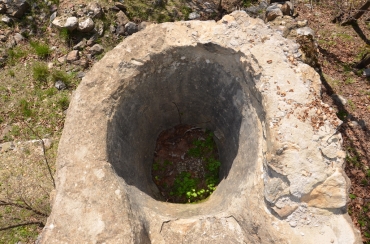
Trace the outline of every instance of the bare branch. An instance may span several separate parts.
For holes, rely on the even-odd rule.
[[[0,200],[0,206],[12,206],[20,208],[29,210],[33,212],[38,215],[45,217],[48,217],[48,215],[40,211],[33,208],[29,205],[23,200],[24,205],[11,201],[8,201]]]
[[[44,226],[44,223],[39,221],[29,221],[31,222],[20,223],[22,224],[11,225],[4,227],[0,228],[0,231],[6,230],[22,226],[31,225],[38,225],[42,227]]]
[[[55,181],[53,175],[51,171],[51,169],[50,165],[46,156],[46,152],[45,145],[43,140],[39,135],[39,134],[34,131],[26,122],[24,122],[25,124],[32,132],[34,134],[38,137],[41,142],[43,151],[43,156],[49,172],[50,177],[51,177],[54,188],[56,187],[55,185]]]

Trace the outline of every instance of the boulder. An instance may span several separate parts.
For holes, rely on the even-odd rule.
[[[21,18],[24,14],[30,7],[29,3],[25,0],[8,0],[10,1],[6,1],[5,5],[6,11],[7,14],[12,17],[17,18]]]
[[[271,21],[275,19],[275,18],[279,16],[283,16],[283,13],[281,9],[279,4],[275,4],[273,5],[269,5],[271,6],[267,7],[266,12],[266,19],[267,21]]]
[[[344,209],[349,184],[342,169],[344,157],[323,156],[322,149],[329,146],[340,153],[342,147],[341,140],[336,139],[340,122],[335,114],[321,100],[321,83],[319,74],[311,67],[298,60],[294,66],[287,57],[297,53],[299,45],[267,26],[262,20],[249,17],[245,12],[237,11],[217,21],[196,21],[167,23],[152,25],[129,37],[108,53],[84,76],[71,100],[58,150],[56,165],[56,192],[52,199],[52,211],[39,239],[41,243],[259,243],[326,243],[361,243],[361,239]],[[181,123],[198,126],[215,132],[221,163],[219,174],[221,181],[211,196],[205,201],[192,204],[175,204],[167,202],[152,180],[151,170],[155,143],[160,132]],[[326,109],[325,121],[316,111]],[[312,123],[321,118],[323,123]]]
[[[100,45],[100,44],[96,44],[92,46],[89,51],[90,51],[91,55],[96,55],[101,54],[104,50],[103,46]]]
[[[132,22],[128,22],[125,26],[125,33],[128,33],[126,34],[131,35],[137,32],[138,31],[138,27],[137,24],[136,24]]]
[[[53,26],[54,26],[60,29],[64,28],[70,31],[72,31],[78,28],[78,20],[76,17],[58,16],[59,17],[55,17],[55,18],[52,22]]]
[[[79,21],[77,30],[83,32],[89,32],[93,30],[95,26],[94,22],[91,18],[88,18],[84,19],[80,19]]]

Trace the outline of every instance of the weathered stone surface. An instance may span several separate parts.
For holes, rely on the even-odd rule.
[[[269,5],[271,6],[267,7],[266,12],[266,19],[267,21],[271,21],[275,19],[275,18],[279,16],[283,16],[283,13],[281,9],[281,5],[279,4],[275,4],[273,5]]]
[[[93,55],[101,54],[104,50],[103,46],[100,45],[100,44],[96,44],[90,48],[90,53]]]
[[[303,201],[307,202],[308,206],[322,208],[340,208],[346,206],[348,199],[348,189],[350,184],[349,180],[341,169],[337,169],[335,172],[320,185],[315,188],[310,194],[302,198]]]
[[[81,20],[79,21],[77,30],[83,32],[89,32],[94,29],[95,25],[92,19],[90,18],[86,18],[85,20]]]
[[[130,21],[129,19],[124,12],[120,11],[116,14],[117,22],[117,23],[119,26],[123,26],[125,25]]]
[[[21,18],[24,14],[29,8],[30,7],[29,3],[25,0],[11,0],[7,1],[6,2],[6,12],[9,16],[17,18]]]
[[[71,101],[58,151],[56,185],[52,212],[40,238],[41,243],[241,243],[318,243],[361,243],[347,215],[341,211],[348,186],[342,171],[343,157],[324,157],[321,150],[332,144],[340,153],[341,141],[334,135],[340,122],[334,113],[327,112],[325,122],[312,123],[317,120],[324,121],[317,111],[328,107],[320,99],[320,77],[311,67],[298,61],[293,65],[288,58],[298,53],[299,45],[266,26],[262,20],[250,18],[245,12],[236,11],[217,22],[190,21],[152,25],[125,40],[101,59],[83,78]],[[197,204],[174,204],[166,202],[152,180],[150,170],[155,142],[160,131],[178,124],[179,110],[182,115],[182,123],[199,125],[207,121],[204,127],[215,131],[221,160],[220,183],[208,200]],[[333,190],[335,195],[323,195],[326,190]]]
[[[76,29],[78,26],[78,19],[75,17],[57,16],[52,22],[52,24],[56,27],[60,29],[65,28],[71,31]]]
[[[75,61],[79,59],[79,52],[78,50],[74,50],[70,52],[69,52],[66,57],[66,60],[69,62]]]

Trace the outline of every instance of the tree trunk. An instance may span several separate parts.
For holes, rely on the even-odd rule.
[[[368,54],[365,54],[361,60],[361,61],[354,67],[358,69],[362,69],[364,68],[368,65],[370,64],[370,53],[366,53]]]
[[[352,15],[341,23],[342,27],[343,25],[347,25],[353,23],[353,21],[355,21],[361,17],[366,11],[370,6],[370,0],[367,0],[365,4],[353,15]]]

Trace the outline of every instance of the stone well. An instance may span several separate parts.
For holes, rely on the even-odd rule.
[[[335,132],[339,122],[330,107],[320,101],[320,77],[313,69],[293,57],[299,57],[298,45],[275,32],[258,19],[252,19],[242,12],[234,12],[217,23],[213,21],[203,22],[197,21],[169,23],[154,25],[126,39],[98,62],[84,78],[72,98],[59,148],[57,163],[56,191],[52,201],[52,212],[40,238],[42,243],[295,243],[361,243],[346,211],[349,182],[343,171],[344,154],[341,148],[341,136]],[[165,202],[151,178],[151,167],[156,140],[159,133],[180,123],[195,125],[214,131],[221,161],[220,184],[208,200],[197,204],[177,204]]]

